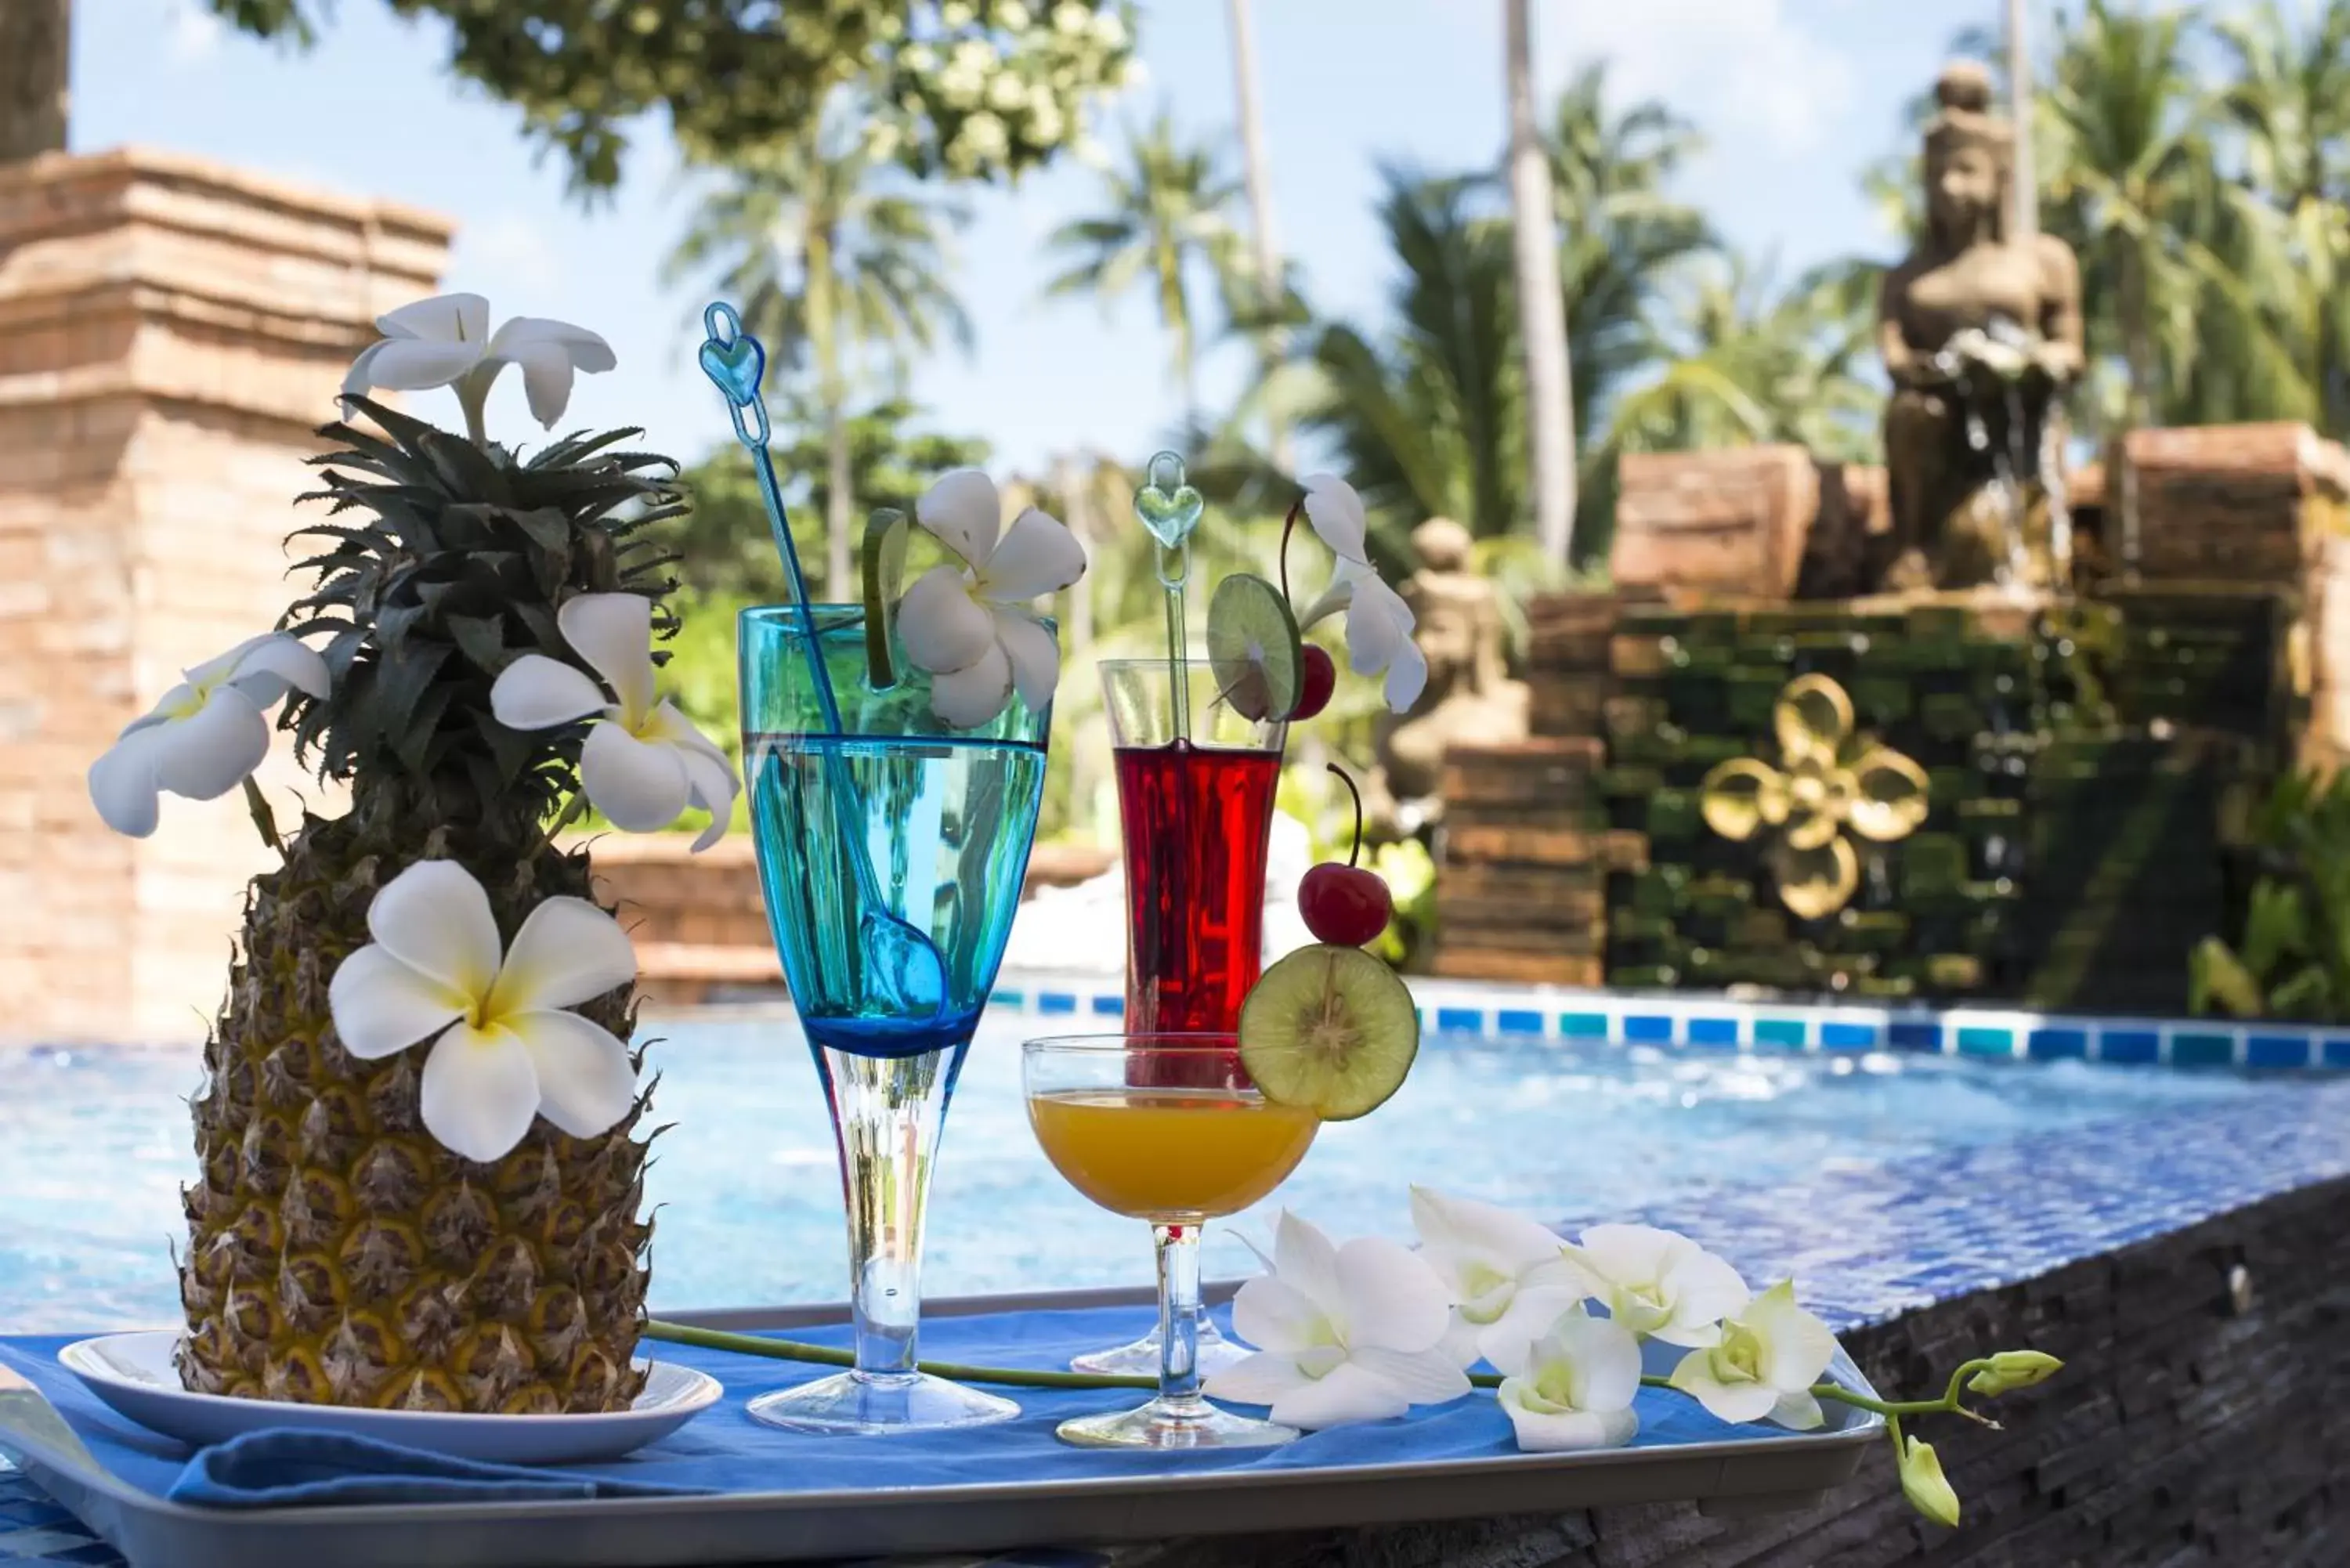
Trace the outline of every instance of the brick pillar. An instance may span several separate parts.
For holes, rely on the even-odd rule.
[[[265,860],[239,794],[203,804],[167,796],[158,834],[138,842],[108,832],[88,803],[83,777],[90,762],[191,665],[271,627],[292,597],[284,544],[335,389],[378,314],[435,288],[453,226],[435,214],[282,184],[190,158],[135,150],[0,166],[0,1037],[91,1041],[195,1039],[220,1002],[243,884]],[[304,780],[282,742],[261,777],[289,826]]]

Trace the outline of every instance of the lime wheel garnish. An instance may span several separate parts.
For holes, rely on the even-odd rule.
[[[1303,671],[1302,644],[1295,620],[1285,599],[1270,582],[1251,573],[1229,575],[1218,584],[1208,608],[1207,637],[1210,663],[1220,697],[1244,717],[1254,721],[1284,718],[1297,706]]]
[[[1417,1006],[1409,989],[1387,963],[1356,948],[1315,944],[1292,952],[1266,970],[1243,1005],[1238,1030],[1240,1060],[1250,1078],[1269,1100],[1310,1110],[1326,1122],[1349,1120],[1367,1115],[1390,1098],[1404,1084],[1417,1054],[1420,1031]]]

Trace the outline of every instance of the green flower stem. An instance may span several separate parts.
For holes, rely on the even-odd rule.
[[[1944,1397],[1930,1400],[1885,1401],[1859,1394],[1830,1381],[1813,1385],[1811,1391],[1816,1398],[1832,1400],[1893,1418],[1899,1416],[1954,1413],[1981,1419],[1959,1403],[1961,1381],[1970,1374],[1988,1365],[1987,1361],[1970,1361],[1953,1375]],[[1500,1387],[1503,1377],[1494,1374],[1471,1374],[1469,1378],[1473,1386],[1491,1389]],[[1675,1387],[1668,1376],[1644,1375],[1640,1380],[1642,1386],[1668,1389]]]
[[[789,1340],[700,1328],[652,1319],[644,1326],[645,1338],[794,1362],[846,1367],[854,1366],[854,1356],[848,1350]],[[952,1380],[1036,1388],[1094,1390],[1128,1389],[1152,1391],[1159,1386],[1155,1376],[1109,1376],[976,1366],[925,1360],[918,1364],[920,1371]]]
[[[587,811],[589,802],[583,787],[576,793],[558,815],[546,828],[543,846],[551,847],[564,830],[578,820]]]

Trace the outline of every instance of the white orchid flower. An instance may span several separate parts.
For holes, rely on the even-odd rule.
[[[1367,514],[1358,494],[1347,482],[1334,473],[1315,473],[1299,481],[1305,493],[1301,504],[1314,533],[1339,558],[1368,566]]]
[[[477,441],[483,439],[482,414],[491,386],[507,363],[521,366],[530,412],[549,429],[563,415],[577,371],[599,373],[614,369],[617,358],[604,338],[582,327],[547,319],[517,316],[491,333],[488,300],[478,295],[460,292],[413,302],[378,319],[383,338],[359,353],[341,388],[346,397],[381,388],[405,391],[452,386],[465,413],[469,431]]]
[[[99,815],[113,831],[137,838],[152,835],[158,824],[161,792],[199,800],[213,800],[236,787],[257,768],[269,751],[271,730],[266,712],[296,688],[316,698],[328,695],[329,672],[320,655],[289,635],[272,633],[248,639],[213,659],[184,670],[182,682],[170,690],[151,711],[131,722],[88,771],[88,789]]]
[[[1835,1335],[1821,1319],[1796,1304],[1792,1281],[1784,1281],[1753,1300],[1740,1315],[1724,1323],[1719,1344],[1690,1351],[1670,1374],[1671,1386],[1697,1398],[1708,1411],[1725,1422],[1744,1423],[1766,1417],[1797,1431],[1820,1427],[1824,1415],[1812,1389],[1837,1351]]]
[[[1408,603],[1383,581],[1369,564],[1342,557],[1336,564],[1330,584],[1299,618],[1301,633],[1343,609],[1346,613],[1345,634],[1350,668],[1356,674],[1367,677],[1386,672],[1382,694],[1391,711],[1406,712],[1417,702],[1425,687],[1428,674],[1426,658],[1412,638],[1417,619]]]
[[[509,728],[533,732],[594,718],[579,757],[580,782],[590,804],[625,832],[658,831],[670,826],[690,805],[710,811],[712,822],[691,846],[697,853],[724,836],[739,784],[725,753],[693,726],[671,701],[658,696],[651,654],[651,603],[640,594],[582,594],[563,603],[556,622],[565,639],[609,687],[616,702],[586,674],[568,663],[540,654],[525,654],[501,672],[491,690],[493,713]]]
[[[1564,1258],[1562,1239],[1540,1224],[1491,1204],[1415,1187],[1410,1193],[1411,1212],[1423,1256],[1451,1288],[1455,1304],[1447,1345],[1457,1365],[1469,1366],[1481,1357],[1499,1368],[1522,1359],[1526,1346],[1586,1295],[1579,1274]]]
[[[1058,639],[1027,607],[1034,599],[1071,586],[1087,569],[1084,551],[1067,527],[1034,506],[1023,511],[1000,535],[1001,503],[994,483],[979,469],[962,469],[944,474],[919,499],[916,515],[920,524],[965,564],[935,566],[909,587],[897,607],[897,625],[910,662],[933,676],[932,710],[942,722],[959,730],[987,724],[1005,709],[1015,691],[1031,708],[1041,708],[1053,698],[1060,671]]]
[[[1639,1420],[1632,1407],[1640,1385],[1642,1359],[1638,1339],[1618,1323],[1589,1316],[1579,1303],[1563,1314],[1507,1365],[1496,1399],[1511,1422],[1521,1450],[1555,1452],[1620,1446],[1636,1435]]]
[[[1602,1224],[1584,1231],[1577,1244],[1565,1247],[1565,1255],[1581,1274],[1585,1290],[1607,1307],[1611,1317],[1636,1334],[1686,1347],[1710,1346],[1721,1340],[1721,1321],[1747,1304],[1750,1292],[1732,1266],[1679,1233],[1642,1225]]]
[[[1442,1403],[1469,1392],[1468,1379],[1442,1345],[1451,1320],[1450,1292],[1430,1263],[1398,1243],[1379,1238],[1357,1238],[1337,1246],[1312,1224],[1284,1211],[1278,1221],[1272,1273],[1247,1281],[1233,1302],[1235,1334],[1256,1352],[1208,1380],[1210,1397],[1269,1407],[1274,1421],[1310,1428],[1401,1416],[1412,1405]]]
[[[636,1099],[635,1075],[626,1046],[615,1035],[569,1009],[632,981],[639,971],[630,940],[611,916],[583,898],[547,898],[530,911],[509,948],[504,948],[487,895],[471,874],[451,860],[421,860],[378,890],[368,914],[373,941],[344,958],[329,982],[329,1007],[343,1047],[361,1060],[386,1057],[434,1035],[421,1075],[421,1114],[424,1127],[441,1143],[467,1160],[499,1160],[519,1143],[539,1114],[574,1137],[600,1135],[627,1116]]]

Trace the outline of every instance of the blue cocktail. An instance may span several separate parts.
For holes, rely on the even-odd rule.
[[[1021,890],[1041,796],[1050,712],[1018,699],[978,731],[948,731],[933,714],[926,678],[915,672],[884,691],[868,685],[862,609],[813,606],[812,625],[840,712],[837,733],[824,711],[799,607],[754,607],[741,617],[739,646],[744,758],[762,881],[774,937],[831,1107],[847,1207],[856,1370],[754,1401],[752,1414],[776,1424],[824,1431],[870,1432],[976,1424],[1016,1416],[1013,1403],[916,1372],[922,1230],[930,1178],[956,1074],[993,981]]]

